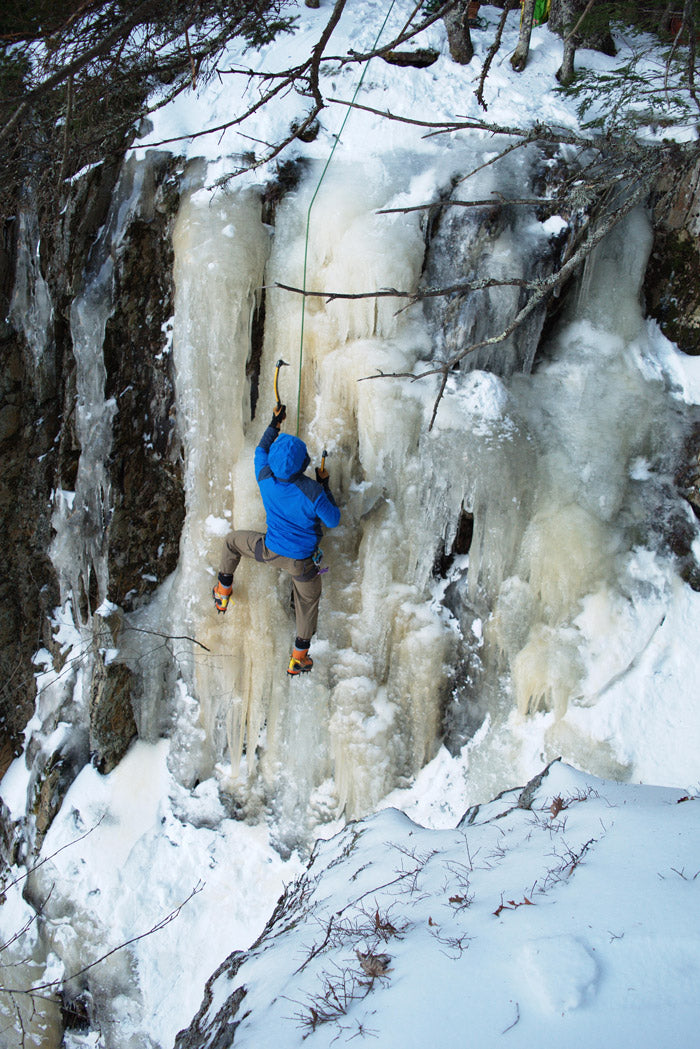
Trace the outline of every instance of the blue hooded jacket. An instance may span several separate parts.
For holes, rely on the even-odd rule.
[[[310,462],[306,446],[299,438],[285,433],[279,434],[275,427],[268,425],[255,452],[255,471],[266,513],[267,523],[266,544],[269,550],[279,555],[299,560],[309,557],[317,547],[322,534],[322,525],[332,528],[339,524],[340,512],[329,489],[319,482],[305,475],[304,471]]]

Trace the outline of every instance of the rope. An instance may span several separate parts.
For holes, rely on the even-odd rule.
[[[296,434],[299,435],[300,423],[302,371],[303,363],[303,350],[306,292],[308,252],[311,213],[322,183],[351,112],[356,98],[361,88],[370,61],[364,64],[362,73],[343,120],[318,181],[307,211],[304,258],[302,289],[304,293],[302,299],[298,385],[297,398],[297,423]],[[374,42],[372,50],[376,50],[380,38],[385,28],[396,0],[392,0],[384,20]]]

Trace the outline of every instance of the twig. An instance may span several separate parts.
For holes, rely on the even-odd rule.
[[[466,175],[462,176],[456,181],[455,185],[460,184],[487,167],[492,165],[510,153],[529,144],[529,140],[525,139],[511,144],[497,154],[476,167]]]
[[[71,975],[31,986],[30,988],[8,988],[0,986],[0,991],[9,994],[25,994],[30,995],[62,985],[79,977],[122,949],[135,943],[161,930],[177,918],[188,902],[203,889],[205,883],[199,882],[183,902],[146,932],[139,934],[107,951],[98,958]]]
[[[2,892],[4,895],[7,891],[26,879],[46,863],[50,861],[65,850],[82,841],[97,829],[105,817],[101,816],[99,820],[88,830],[83,834],[62,846],[49,855],[40,860],[21,875],[5,886],[2,886]]]
[[[503,1030],[502,1034],[504,1034],[516,1026],[520,1019],[519,1007],[519,1003],[515,1002],[516,1015],[515,1020],[508,1026]]]
[[[125,632],[130,631],[137,632],[160,637],[166,640],[178,640],[189,641],[208,652],[212,652],[209,648],[195,638],[187,635],[171,635],[159,631],[127,625],[122,628]]]
[[[479,103],[486,112],[487,106],[483,96],[484,85],[494,58],[500,48],[504,28],[509,13],[516,5],[517,0],[507,0],[504,6],[503,11],[496,33],[494,40],[487,54],[482,70],[478,87],[475,92],[476,97]]]
[[[294,975],[299,974],[316,956],[322,952],[329,941],[332,933],[335,915],[331,915],[326,931],[326,934],[321,944],[313,948],[299,967],[295,970]]]

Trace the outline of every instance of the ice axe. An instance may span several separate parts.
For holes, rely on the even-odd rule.
[[[274,377],[274,391],[277,409],[281,404],[278,388],[278,383],[279,373],[282,366],[288,366],[286,362],[280,358],[277,362]]]
[[[329,453],[325,447],[322,454],[320,467],[316,469],[316,476],[318,480],[325,484],[328,476],[325,466],[326,458]]]

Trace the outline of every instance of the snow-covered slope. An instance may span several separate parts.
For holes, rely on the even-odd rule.
[[[338,836],[318,847],[307,873],[286,891],[263,935],[249,952],[229,959],[208,987],[206,1002],[191,1030],[179,1036],[178,1049],[235,1045],[237,1049],[292,1049],[297,1046],[329,1047],[360,1040],[389,1049],[496,1047],[564,1046],[568,1049],[678,1049],[695,1043],[699,1019],[700,933],[695,920],[700,890],[700,800],[674,790],[611,784],[556,763],[528,785],[469,812],[455,830],[426,830],[393,809],[348,826]]]

